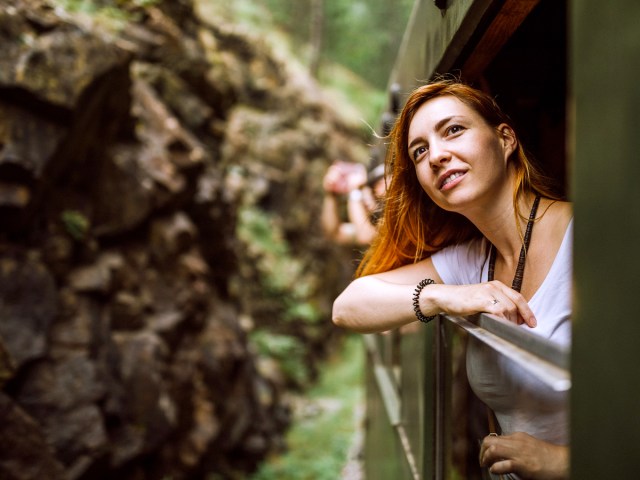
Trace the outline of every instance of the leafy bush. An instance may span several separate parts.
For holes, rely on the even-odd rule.
[[[277,220],[268,213],[254,207],[243,207],[240,212],[237,230],[238,237],[246,247],[248,256],[254,260],[254,267],[258,274],[260,283],[266,295],[277,299],[284,308],[282,315],[282,320],[289,321],[301,321],[311,324],[316,323],[321,320],[321,314],[309,296],[312,291],[312,277],[304,273],[304,266],[301,261],[292,255]]]
[[[90,223],[86,216],[79,212],[74,210],[66,210],[61,213],[61,220],[68,234],[73,238],[78,241],[84,240],[89,230]]]
[[[297,385],[305,385],[309,383],[310,379],[310,372],[305,361],[306,350],[299,338],[290,335],[276,334],[263,330],[256,330],[250,334],[250,339],[257,349],[259,354],[267,356],[276,360],[286,377],[291,380]]]

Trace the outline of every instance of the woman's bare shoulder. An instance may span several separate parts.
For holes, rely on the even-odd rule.
[[[572,202],[564,201],[555,201],[554,207],[558,212],[558,214],[562,215],[569,220],[573,217],[573,206]]]
[[[539,226],[535,226],[548,240],[547,248],[553,250],[557,249],[564,238],[568,227],[573,217],[573,210],[572,203],[563,201],[556,201],[546,200],[546,203],[542,203],[539,211],[543,212],[539,219]]]
[[[560,230],[564,231],[573,217],[573,205],[571,202],[563,201],[555,201],[546,199],[542,201],[539,211],[543,214],[539,216],[541,221],[546,220],[547,223],[556,227]]]
[[[559,204],[556,206],[557,210],[557,222],[561,227],[561,231],[563,232],[563,236],[569,224],[573,218],[573,204],[570,202],[556,202]]]

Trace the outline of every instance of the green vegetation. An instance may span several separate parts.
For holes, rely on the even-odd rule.
[[[72,238],[78,241],[84,240],[86,235],[88,232],[90,227],[90,223],[86,216],[79,212],[74,210],[66,210],[61,213],[60,217],[66,231]]]
[[[90,19],[90,23],[95,23],[100,25],[108,31],[115,32],[121,31],[126,26],[128,22],[135,22],[140,20],[142,13],[142,8],[158,3],[161,0],[49,0],[50,4],[67,11],[75,16],[79,20],[83,17]]]
[[[313,328],[325,319],[310,298],[312,292],[311,277],[307,274],[301,261],[292,255],[278,220],[268,213],[254,207],[243,207],[240,211],[237,228],[238,239],[245,245],[247,253],[254,263],[254,268],[257,273],[262,295],[268,296],[271,304],[278,310],[277,318],[283,321],[281,326],[283,330],[294,330],[290,333],[274,332],[260,327],[250,334],[250,340],[256,347],[259,354],[274,359],[289,382],[301,388],[310,384],[313,375],[308,365],[308,354],[307,349],[300,337],[294,334],[301,326]]]
[[[309,384],[311,375],[305,358],[306,354],[306,348],[300,339],[291,335],[273,333],[266,330],[254,330],[250,335],[250,339],[253,345],[255,345],[259,354],[272,358],[277,361],[286,377],[293,380],[298,385],[305,385]]]
[[[122,13],[125,10],[136,7],[146,7],[158,3],[159,0],[56,0],[51,2],[71,11],[97,12],[103,10],[113,12],[120,12],[118,15]]]
[[[238,238],[245,244],[251,257],[255,259],[257,270],[260,276],[260,283],[266,293],[272,297],[278,299],[285,308],[282,319],[286,321],[302,321],[308,324],[313,324],[322,320],[320,312],[308,299],[312,289],[312,279],[304,270],[304,265],[290,253],[288,244],[285,238],[279,223],[272,215],[255,207],[243,207],[240,212],[237,230]]]
[[[381,114],[386,106],[388,80],[395,60],[414,0],[323,0],[322,36],[318,80],[332,98],[336,99],[334,104],[341,114],[360,119],[375,129],[379,126]],[[263,38],[290,63],[298,62],[302,65],[309,65],[311,56],[311,29],[312,17],[311,0],[236,0],[232,2],[217,0],[196,0],[199,10],[204,17],[223,19],[243,26],[246,30]]]
[[[321,58],[330,63],[338,63],[351,70],[376,88],[385,89],[405,29],[414,0],[323,0],[323,33]],[[291,35],[296,44],[304,44],[309,42],[312,18],[311,0],[296,1],[286,0],[261,0],[271,13],[275,23]]]
[[[358,410],[363,404],[363,391],[362,382],[364,351],[361,336],[346,336],[342,349],[321,366],[322,373],[317,385],[305,392],[304,399],[299,399],[295,411],[295,421],[287,436],[288,453],[270,459],[252,476],[250,480],[335,480],[341,478],[341,472],[347,461],[347,455],[356,440],[359,420]]]
[[[322,0],[323,7],[319,81],[336,99],[335,105],[343,109],[353,106],[358,110],[358,117],[369,125],[376,127],[386,102],[386,88],[388,80],[414,0]],[[242,25],[249,31],[266,38],[275,49],[281,52],[292,61],[296,60],[306,65],[310,64],[311,50],[310,32],[313,20],[310,5],[313,0],[233,0],[193,0],[202,16],[220,19]],[[102,24],[117,30],[122,28],[128,21],[137,21],[141,8],[158,3],[162,0],[50,0],[51,4],[77,14],[85,14]]]
[[[326,93],[331,99],[335,99],[332,104],[344,117],[357,119],[364,123],[363,130],[368,137],[372,131],[379,131],[380,116],[386,107],[387,101],[387,95],[385,91],[374,88],[351,71],[339,64],[325,64],[321,71],[319,80],[325,89]]]

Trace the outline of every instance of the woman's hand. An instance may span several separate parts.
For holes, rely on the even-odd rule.
[[[535,438],[523,432],[517,432],[509,435],[485,437],[482,443],[480,453],[480,464],[484,467],[488,467],[491,473],[496,474],[514,473],[525,479],[534,480],[563,480],[568,478],[569,466],[569,456],[568,447],[549,443]]]
[[[421,295],[421,306],[424,311],[433,311],[434,304],[443,312],[454,315],[468,315],[481,312],[489,313],[505,319],[516,324],[526,323],[529,327],[535,327],[537,322],[533,313],[523,296],[518,292],[499,281],[495,280],[487,283],[467,285],[444,285],[429,289],[424,289]]]

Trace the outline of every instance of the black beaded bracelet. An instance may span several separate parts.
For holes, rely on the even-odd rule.
[[[424,323],[428,323],[438,315],[426,316],[421,312],[419,302],[419,297],[421,292],[424,287],[431,284],[435,284],[434,280],[427,278],[420,281],[417,285],[414,292],[413,297],[413,301],[414,311],[417,319]]]

